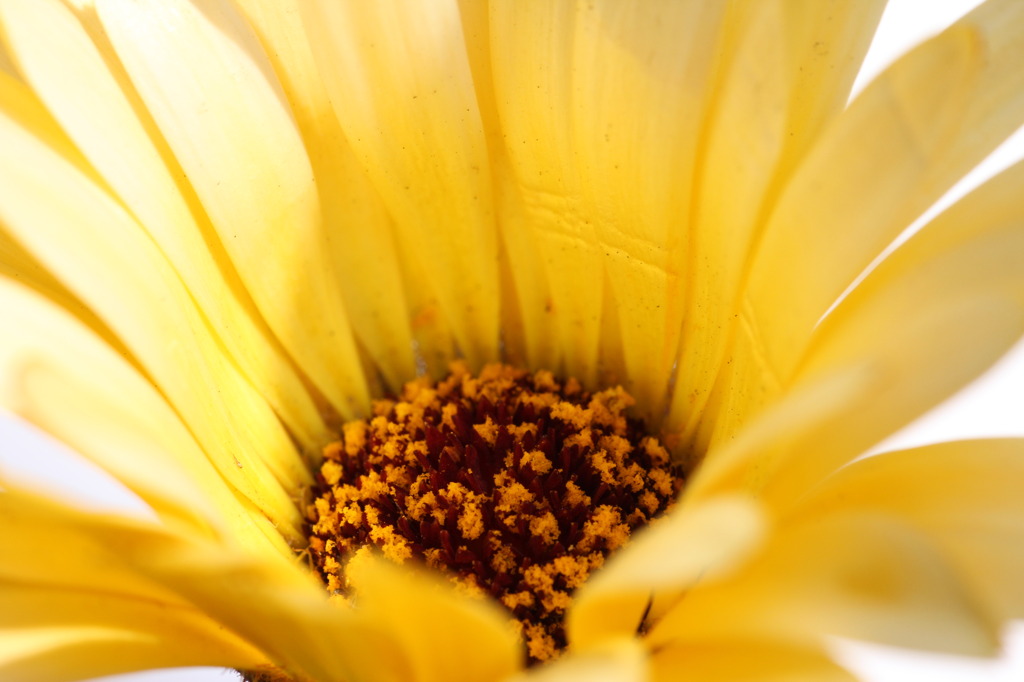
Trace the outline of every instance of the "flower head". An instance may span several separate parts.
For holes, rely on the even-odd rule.
[[[0,403],[108,471],[153,508],[152,520],[83,510],[1,474],[0,675],[17,680],[65,680],[152,667],[219,664],[273,681],[608,679],[844,679],[824,648],[831,634],[960,653],[992,653],[1003,621],[1024,614],[1018,582],[1024,444],[1017,440],[953,443],[853,460],[981,372],[1024,332],[1024,165],[1011,167],[910,236],[903,229],[1024,120],[1024,4],[990,0],[898,61],[847,105],[846,100],[884,1],[618,2],[231,0],[0,0],[0,183]]]

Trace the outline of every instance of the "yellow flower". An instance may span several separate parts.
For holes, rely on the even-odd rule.
[[[59,681],[165,666],[217,665],[273,680],[664,680],[851,679],[826,656],[826,637],[836,635],[967,654],[991,654],[1005,619],[1024,616],[1019,549],[1024,541],[1024,442],[1016,440],[952,443],[850,461],[976,376],[1024,332],[1024,166],[1018,164],[966,197],[900,246],[833,308],[848,287],[921,212],[1024,121],[1024,3],[992,0],[896,62],[847,107],[845,101],[884,1],[622,2],[228,0],[0,0],[0,276],[0,403],[110,472],[153,508],[156,521],[85,511],[6,479],[0,483],[0,678]],[[355,600],[331,599],[297,552],[306,543],[302,502],[336,422],[367,415],[371,401],[422,373],[438,378],[459,357],[475,370],[496,359],[577,378],[591,389],[621,383],[691,475],[675,509],[616,554],[576,592],[566,619],[569,647],[558,661],[525,670],[522,646],[497,604],[460,593],[429,574],[372,557],[350,568]]]

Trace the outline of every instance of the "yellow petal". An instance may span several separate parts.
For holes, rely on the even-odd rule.
[[[501,332],[503,356],[506,362],[534,368],[557,368],[562,364],[558,338],[551,331],[555,317],[542,254],[537,247],[533,232],[528,223],[518,185],[514,178],[505,144],[505,134],[500,121],[492,76],[490,8],[488,4],[469,0],[459,0],[460,17],[478,105],[486,138],[495,194],[496,216],[501,238],[500,262],[501,274]]]
[[[293,111],[317,180],[327,235],[332,249],[332,261],[336,263],[346,307],[355,334],[394,390],[415,376],[410,320],[390,217],[345,138],[334,114],[304,29],[298,0],[239,0],[239,4],[265,47]]]
[[[104,339],[108,345],[115,347],[123,354],[128,355],[123,346],[103,323],[34,258],[12,239],[4,228],[0,225],[0,277],[16,282],[42,295],[63,309],[71,313]]]
[[[0,639],[0,671],[5,678],[25,682],[52,682],[75,679],[85,676],[102,675],[184,665],[202,665],[205,661],[226,659],[223,655],[218,656],[209,645],[217,642],[197,642],[195,633],[175,632],[184,638],[181,652],[169,642],[153,636],[120,629],[97,627],[77,627],[73,628],[46,628],[5,632]]]
[[[0,275],[31,288],[73,314],[125,357],[129,354],[120,341],[102,321],[34,257],[15,240],[5,226],[0,225]],[[0,70],[0,109],[23,128],[45,142],[84,173],[98,181],[92,169],[50,115],[29,87],[14,75]],[[0,39],[0,49],[4,45]]]
[[[499,149],[496,153],[501,156],[502,162],[492,162],[493,173],[500,178],[497,192],[499,223],[502,239],[501,266],[506,277],[502,283],[502,336],[505,362],[537,369],[562,368],[562,349],[559,337],[552,332],[558,318],[555,309],[544,261],[544,253],[539,250],[520,192],[503,151]]]
[[[0,72],[0,102],[5,116],[13,120],[57,151],[80,171],[87,174],[95,181],[99,181],[93,170],[30,88],[16,76]]]
[[[0,515],[19,520],[9,526],[21,532],[19,544],[36,553],[12,551],[0,561],[0,574],[21,571],[10,577],[24,581],[33,561],[39,568],[38,580],[53,584],[95,586],[97,590],[117,593],[115,586],[158,602],[190,605],[264,652],[272,660],[301,675],[317,679],[335,679],[361,664],[364,673],[369,663],[388,659],[387,650],[395,645],[386,636],[360,624],[349,611],[328,604],[324,590],[307,571],[293,560],[241,551],[236,545],[213,542],[169,525],[162,526],[117,516],[84,512],[15,490],[0,495]],[[62,540],[67,539],[73,553],[68,564],[85,569],[82,575],[67,570],[60,560]],[[56,542],[46,541],[51,534]]]
[[[839,294],[901,230],[1024,121],[1024,74],[1019,67],[1024,55],[1024,44],[1018,39],[1024,24],[1024,6],[1012,0],[992,0],[901,59],[865,90],[821,138],[786,189],[767,224],[745,291],[750,307],[745,312],[766,358],[767,368],[785,382],[790,374],[809,332]]]
[[[242,506],[177,416],[160,395],[137,371],[69,315],[16,285],[0,280],[0,305],[9,324],[19,332],[0,337],[0,403],[84,455],[118,479],[160,514],[192,524],[198,531],[219,533],[256,549],[265,542],[262,532],[254,525],[253,515]]]
[[[257,308],[308,378],[343,415],[350,416],[368,410],[368,391],[330,257],[329,242],[322,222],[315,178],[300,137],[272,69],[250,28],[227,0],[205,0],[194,4],[183,0],[147,0],[136,2],[96,2],[98,16],[125,68],[190,181]]]
[[[703,144],[693,203],[691,234],[687,258],[688,298],[681,351],[671,412],[664,431],[674,434],[680,445],[692,443],[733,334],[749,255],[771,204],[807,148],[843,105],[884,4],[879,0],[802,1],[768,0],[760,2],[734,4],[726,22],[721,51],[724,56],[714,85],[715,94],[702,135]]]
[[[1024,498],[1019,491],[1024,476],[1024,439],[1003,439],[944,443],[866,458],[843,469],[826,481],[795,513],[805,517],[847,509],[871,510],[898,515],[926,531],[968,581],[973,591],[998,618],[1024,618],[1024,585],[1020,578],[1024,573]]]
[[[306,28],[342,129],[395,220],[399,238],[412,245],[462,353],[474,366],[498,357],[498,315],[497,238],[487,152],[455,0],[440,2],[302,3]]]
[[[653,647],[733,638],[777,641],[803,646],[816,646],[824,635],[837,635],[902,646],[973,655],[992,655],[998,648],[999,628],[978,605],[948,561],[923,535],[894,517],[853,513],[820,517],[782,527],[765,547],[762,553],[731,578],[691,589],[651,630],[648,636]]]
[[[90,513],[22,489],[18,483],[0,479],[5,491],[0,497],[0,514],[4,521],[6,545],[0,565],[0,578],[13,582],[115,594],[173,605],[183,605],[188,602],[155,577],[128,561],[136,550],[146,561],[159,559],[167,546],[170,554],[177,548],[187,547],[198,541],[209,542],[204,535],[170,520],[163,527],[163,531],[147,522],[115,515]],[[223,540],[222,552],[262,563],[266,572],[282,572],[293,580],[306,580],[294,567],[295,553],[282,554],[240,538],[238,544],[233,537]]]
[[[308,470],[275,415],[223,354],[177,275],[135,221],[108,195],[0,112],[0,146],[22,162],[0,165],[0,182],[7,190],[0,195],[0,221],[20,243],[95,311],[126,345],[192,431],[222,476],[281,525],[281,530],[300,538],[301,517],[279,479],[293,490],[309,478]]]
[[[825,126],[844,109],[855,79],[860,69],[886,5],[886,0],[829,0],[825,3],[814,0],[801,0],[797,2],[784,2],[786,35],[782,42],[790,64],[788,77],[792,82],[789,90],[786,153],[781,172],[800,159],[807,146],[813,143]]]
[[[67,523],[68,508],[21,490],[4,480],[5,491],[0,496],[0,517],[3,521],[5,542],[0,563],[0,580],[11,583],[20,583],[91,592],[105,591],[181,607],[185,602],[166,589],[125,567],[118,557],[118,544],[79,531]]]
[[[566,620],[567,635],[572,649],[588,649],[606,639],[635,633],[643,622],[646,608],[660,593],[677,593],[726,573],[746,559],[756,548],[765,530],[762,515],[754,503],[742,497],[722,497],[677,510],[647,528],[618,553],[577,592]]]
[[[403,282],[405,282],[411,318],[412,331],[415,339],[417,360],[434,380],[438,380],[450,374],[449,365],[458,356],[453,328],[447,319],[435,290],[430,264],[422,262],[415,246],[406,239],[397,239],[397,245]]]
[[[59,589],[22,584],[0,583],[0,600],[5,605],[0,617],[0,673],[8,680],[50,682],[59,679],[75,679],[157,668],[204,665],[251,669],[267,662],[262,654],[230,632],[192,608],[115,595],[107,591],[94,592]],[[36,635],[32,637],[10,637],[11,629]]]
[[[611,1],[577,5],[570,52],[564,56],[571,74],[568,120],[572,154],[560,161],[565,170],[579,175],[579,215],[592,227],[603,268],[607,272],[619,324],[628,376],[619,378],[636,398],[642,414],[648,418],[661,413],[666,381],[676,357],[685,298],[685,254],[689,241],[688,229],[693,206],[691,196],[701,128],[709,99],[725,3],[695,1],[658,3],[656,7]],[[506,111],[505,115],[519,117],[530,113]],[[512,101],[519,108],[521,96]]]
[[[201,229],[151,138],[155,131],[147,131],[96,47],[70,11],[57,0],[29,2],[13,0],[0,4],[0,24],[26,78],[77,146],[165,254],[242,371],[307,446],[322,444],[324,427],[306,390],[280,350],[273,345],[253,320],[258,316],[233,273],[224,276],[209,249],[207,237],[215,238],[207,224]]]
[[[7,227],[0,226],[0,270],[5,275],[41,293],[76,316],[125,356],[129,355],[123,345],[103,322],[34,257],[12,238]],[[50,146],[84,173],[92,176],[94,181],[98,181],[88,164],[26,84],[12,76],[0,72],[0,109],[22,127]]]
[[[1024,329],[1024,208],[1019,199],[1024,183],[1024,163],[1020,163],[984,185],[910,239],[879,266],[833,312],[818,328],[795,377],[797,382],[844,365],[875,357],[894,372],[887,389],[865,396],[848,407],[848,413],[841,423],[830,424],[807,444],[799,460],[790,461],[772,496],[787,500],[941,401],[989,366],[1019,338]]]
[[[511,200],[518,209],[515,229],[532,231],[532,248],[543,254],[542,265],[551,294],[543,303],[553,325],[564,367],[556,367],[592,386],[597,377],[604,279],[602,261],[604,254],[598,247],[594,224],[589,223],[582,202],[580,182],[575,171],[571,119],[571,64],[574,10],[569,3],[524,3],[499,1],[490,4],[490,43],[495,99],[509,159],[520,196]],[[523,245],[509,249],[513,258]],[[539,302],[523,298],[521,305]],[[526,315],[540,316],[538,311],[527,311]]]
[[[783,399],[767,408],[738,433],[734,440],[722,444],[707,453],[688,482],[682,502],[689,505],[714,494],[744,490],[760,491],[777,472],[773,459],[791,455],[803,441],[805,434],[812,431],[820,424],[827,424],[843,419],[849,405],[879,386],[878,373],[867,362],[849,366],[794,387]]]
[[[692,2],[659,3],[655,12],[616,3],[588,3],[576,6],[505,2],[492,4],[490,39],[496,103],[519,196],[513,198],[518,231],[531,231],[531,243],[543,253],[543,274],[550,285],[550,299],[522,298],[524,321],[540,317],[539,305],[555,325],[567,372],[591,384],[596,380],[625,383],[648,418],[660,414],[666,380],[676,355],[683,311],[683,255],[686,245],[691,180],[723,4]],[[522,259],[510,240],[513,265]]]
[[[978,189],[916,234],[884,261],[823,321],[813,337],[783,402],[752,423],[718,453],[713,450],[708,464],[690,487],[690,493],[718,478],[711,488],[747,487],[779,506],[789,506],[812,485],[934,405],[983,371],[1024,332],[1024,213],[1018,197],[1024,184],[1024,164],[1018,164]],[[835,374],[864,372],[860,387],[850,386],[817,407],[798,397]],[[767,424],[781,413],[787,413],[785,430]],[[798,409],[812,410],[801,416]]]
[[[597,649],[589,650],[585,653],[572,653],[563,656],[555,661],[503,680],[503,682],[645,682],[649,679],[648,672],[648,655],[638,640],[631,638],[620,640],[614,640]]]
[[[833,661],[820,649],[783,646],[776,642],[737,640],[666,647],[652,654],[652,681],[657,682],[669,682],[681,679],[692,682],[856,682],[856,678]]]
[[[850,365],[852,371],[865,371],[864,380],[855,392],[835,396],[844,402],[817,418],[797,418],[799,430],[781,434],[779,441],[762,442],[758,452],[749,451],[748,472],[733,464],[733,484],[753,490],[768,504],[782,509],[794,503],[808,487],[863,452],[866,445],[877,441],[956,390],[981,372],[1018,339],[1024,326],[1024,318],[1020,306],[994,296],[976,295],[970,298],[947,302],[920,313],[893,332],[865,358],[859,358]],[[971,335],[962,334],[963,329],[972,329]]]
[[[9,54],[5,46],[4,46],[0,40],[0,77],[7,76],[13,76],[16,72],[16,70]]]
[[[347,569],[359,611],[397,639],[408,660],[409,678],[424,682],[450,682],[500,679],[521,667],[522,649],[513,632],[507,616],[492,604],[457,594],[453,587],[408,566],[399,567],[385,560],[370,556],[361,556],[351,562]]]
[[[324,587],[298,566],[268,563],[214,546],[193,544],[169,546],[156,556],[144,545],[130,552],[129,561],[140,571],[176,591],[203,611],[255,644],[273,660],[289,670],[316,680],[357,679],[405,680],[408,669],[405,656],[394,633],[379,628],[368,618],[343,604],[328,603]]]
[[[141,670],[168,660],[157,651],[174,649],[174,638],[182,636],[182,655],[203,655],[193,664],[235,665],[226,661],[227,656],[249,668],[263,659],[220,624],[211,620],[182,598],[127,561],[134,550],[153,560],[166,550],[172,553],[182,546],[184,539],[155,529],[149,534],[139,522],[110,515],[91,515],[18,489],[13,483],[2,481],[5,491],[0,494],[0,519],[4,528],[4,544],[0,554],[0,593],[8,588],[25,597],[22,609],[17,598],[4,596],[5,608],[0,616],[0,670],[33,673],[50,669],[67,654],[70,666],[79,654],[85,662],[95,655],[98,662],[110,654],[105,642],[139,648],[137,655],[123,657]],[[45,636],[29,641],[19,640],[7,627],[38,627]],[[80,638],[57,636],[71,628]],[[269,560],[280,565],[282,557],[270,555]],[[156,651],[146,645],[160,642]],[[50,601],[58,602],[51,608],[45,607]],[[197,639],[207,644],[196,647]],[[166,633],[170,641],[160,639]]]

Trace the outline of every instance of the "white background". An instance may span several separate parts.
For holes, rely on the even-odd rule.
[[[1024,436],[1024,343],[1020,344],[987,374],[950,401],[881,446],[888,449],[957,438],[1000,435]],[[1002,659],[980,661],[944,656],[925,655],[850,642],[835,642],[835,655],[867,682],[1017,682],[1024,679],[1024,623],[1008,629],[1006,651]],[[66,493],[94,506],[110,507],[146,516],[145,505],[84,465],[62,460],[58,470],[53,462],[62,455],[59,448],[0,413],[0,462],[7,470],[16,458],[18,468],[24,470],[27,461],[36,469],[23,475],[27,478],[43,476],[52,480],[52,471],[59,470],[62,480],[74,479],[77,483]],[[891,0],[855,91],[905,50],[944,27],[978,4],[980,0]],[[1019,158],[1024,158],[1024,131],[1020,131],[975,172],[938,203],[931,214]],[[209,668],[147,672],[104,678],[104,682],[235,682],[236,676],[228,671]],[[72,465],[77,473],[69,475]]]

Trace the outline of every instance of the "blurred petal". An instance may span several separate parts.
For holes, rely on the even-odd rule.
[[[696,587],[680,597],[675,607],[653,626],[648,636],[653,647],[740,638],[813,646],[825,635],[838,635],[894,645],[972,655],[992,655],[998,649],[999,624],[980,608],[956,571],[926,537],[896,518],[868,513],[847,513],[809,519],[803,523],[782,526],[760,554],[730,579]]]
[[[251,669],[267,662],[263,655],[191,607],[176,607],[143,599],[121,597],[105,592],[85,592],[0,582],[0,600],[5,605],[0,617],[0,628],[17,630],[13,638],[5,632],[0,648],[0,673],[7,679],[22,682],[53,682],[167,667],[216,666]]]
[[[204,612],[254,643],[274,661],[293,673],[319,680],[356,679],[405,680],[408,668],[407,655],[394,633],[384,630],[355,610],[341,604],[328,602],[324,587],[298,566],[277,565],[251,558],[222,547],[192,544],[178,547],[155,556],[144,551],[134,552],[130,559],[138,569],[182,595]]]
[[[322,587],[301,567],[278,556],[261,556],[239,550],[238,546],[213,543],[176,528],[109,515],[87,513],[20,492],[0,493],[0,511],[13,529],[24,530],[22,548],[39,549],[31,559],[39,568],[38,583],[79,584],[93,576],[92,584],[109,592],[147,595],[150,601],[193,605],[200,613],[251,643],[272,660],[301,675],[319,679],[333,679],[366,676],[367,672],[396,660],[393,640],[357,619],[348,609],[328,603]],[[71,551],[81,550],[69,565],[82,566],[87,573],[76,575],[59,562],[60,543],[47,543],[47,533],[30,532],[31,524],[55,534],[54,540],[68,539]],[[18,552],[18,545],[0,564],[0,577],[24,564],[32,552]],[[348,675],[357,669],[360,675]]]
[[[856,678],[833,661],[822,650],[782,646],[775,642],[739,640],[666,647],[652,654],[652,681],[667,682],[680,679],[681,675],[688,682],[856,682]]]
[[[814,647],[823,635],[836,635],[908,647],[975,655],[990,655],[998,649],[998,625],[978,605],[943,555],[920,533],[898,519],[876,514],[838,514],[781,526],[760,555],[734,574],[733,578],[708,585],[699,585],[680,597],[676,606],[651,628],[648,638],[652,646],[714,641],[724,638],[752,638]]]
[[[756,505],[747,499],[723,497],[672,512],[643,531],[618,553],[577,592],[566,620],[567,635],[572,648],[585,650],[608,637],[633,635],[643,623],[646,608],[659,592],[673,593],[686,590],[699,581],[706,581],[728,572],[743,561],[755,550],[765,531],[764,522]]]
[[[169,591],[132,570],[122,559],[127,555],[126,538],[121,528],[136,526],[138,522],[107,515],[84,519],[81,510],[64,507],[6,485],[0,496],[0,516],[4,529],[4,542],[0,554],[0,600],[5,605],[0,615],[0,628],[6,632],[0,643],[0,670],[7,679],[53,681],[172,665],[256,665],[265,659],[255,649]],[[22,631],[26,636],[10,635],[12,630]]]
[[[500,679],[521,667],[522,648],[513,631],[506,615],[490,603],[457,594],[452,586],[408,567],[398,567],[386,559],[359,556],[352,560],[346,571],[352,585],[359,612],[396,638],[408,658],[408,678],[424,682],[451,682]]]
[[[1024,439],[1002,439],[943,443],[866,458],[842,469],[825,482],[794,512],[804,518],[845,509],[859,509],[893,514],[906,519],[925,531],[963,575],[970,588],[995,616],[1008,619],[1024,617],[1024,585],[1020,578],[1024,573],[1024,497],[1020,493],[1024,475]]]
[[[584,653],[574,653],[510,678],[505,678],[504,682],[645,682],[650,679],[648,673],[649,663],[648,654],[635,638],[611,641]]]

